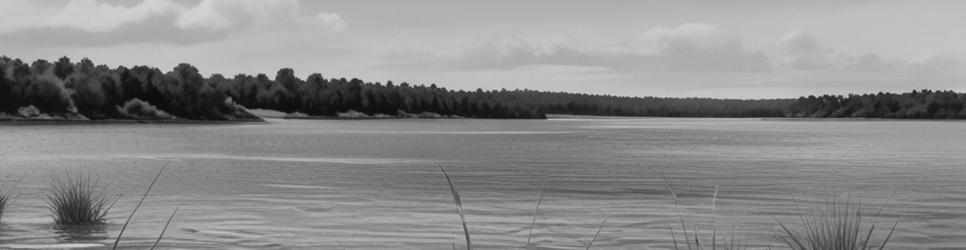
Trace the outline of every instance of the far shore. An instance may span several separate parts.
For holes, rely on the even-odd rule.
[[[143,119],[139,120],[131,119],[107,119],[89,120],[67,119],[17,119],[5,118],[0,120],[0,125],[49,125],[72,124],[230,124],[253,123],[260,123],[267,122],[261,118],[257,119],[235,120],[198,120],[176,119]]]

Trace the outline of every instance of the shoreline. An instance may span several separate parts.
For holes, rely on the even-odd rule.
[[[83,120],[53,119],[11,119],[0,119],[0,126],[7,125],[77,125],[100,124],[247,124],[268,123],[265,119],[261,118],[257,119],[233,120],[191,120],[181,119],[159,120],[146,119],[140,120],[118,119]]]

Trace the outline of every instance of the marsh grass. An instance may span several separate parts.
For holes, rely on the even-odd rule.
[[[868,249],[883,249],[893,234],[898,224],[898,218],[879,243],[872,242],[872,238],[875,233],[880,218],[888,200],[881,206],[875,214],[871,214],[871,218],[863,212],[861,201],[853,201],[850,196],[841,202],[834,198],[827,198],[823,206],[809,206],[809,214],[800,216],[801,223],[797,229],[791,229],[780,220],[776,219],[781,229],[778,237],[792,249],[800,250],[835,249],[841,250]]]
[[[48,207],[52,214],[55,223],[61,225],[89,225],[102,224],[106,222],[108,212],[118,200],[109,204],[103,188],[99,187],[98,181],[87,176],[75,177],[66,174],[63,176],[54,176],[52,180],[47,197]]]
[[[465,218],[459,193],[454,183],[445,170],[440,164],[439,167],[448,182],[455,204],[457,208],[464,231],[467,247],[468,250],[472,249],[470,234]]]

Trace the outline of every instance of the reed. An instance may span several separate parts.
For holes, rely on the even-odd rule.
[[[158,247],[165,233],[176,214],[182,203],[180,200],[170,216],[169,217],[157,239],[150,249],[152,250]]]
[[[600,233],[604,227],[607,221],[607,219],[604,219],[601,223],[601,224],[597,231],[591,240],[588,244],[586,248],[586,250],[590,250],[591,247],[598,237]]]
[[[467,250],[471,250],[472,248],[471,240],[470,235],[465,217],[462,206],[460,197],[456,187],[454,183],[445,170],[441,165],[438,166],[444,175],[448,182],[452,193],[453,198],[457,208],[464,231],[467,246]]]
[[[546,176],[544,180],[538,200],[536,204],[530,225],[527,241],[525,248],[528,248],[530,245],[534,227],[539,210],[541,204],[548,184],[549,182],[549,176]]]
[[[112,249],[117,249],[118,245],[125,230],[129,224],[135,214],[140,207],[141,206],[153,187],[168,165],[168,162],[166,162],[159,171],[150,184],[144,194],[130,214],[123,225],[113,245]]]
[[[863,213],[861,202],[855,202],[849,197],[844,202],[840,202],[835,199],[826,199],[824,206],[815,206],[809,207],[809,216],[800,216],[801,223],[796,230],[791,229],[781,221],[776,219],[781,229],[778,237],[790,248],[796,250],[806,250],[829,249],[852,250],[883,249],[890,239],[899,223],[897,219],[881,242],[877,244],[872,244],[872,237],[875,233],[878,222],[888,200],[871,217],[871,224],[868,217]]]
[[[68,173],[61,177],[54,177],[51,184],[47,198],[48,207],[51,212],[56,224],[65,225],[83,225],[102,224],[106,222],[107,215],[114,203],[108,205],[106,196],[103,191],[98,186],[98,181],[87,176],[81,177],[71,177]]]

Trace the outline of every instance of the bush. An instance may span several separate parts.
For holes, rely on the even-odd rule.
[[[21,107],[18,109],[18,113],[21,117],[28,118],[32,118],[41,116],[42,114],[39,109],[32,105]]]
[[[139,119],[174,119],[174,117],[147,102],[134,98],[124,103],[124,106],[117,106],[117,112],[123,116],[128,118]]]

